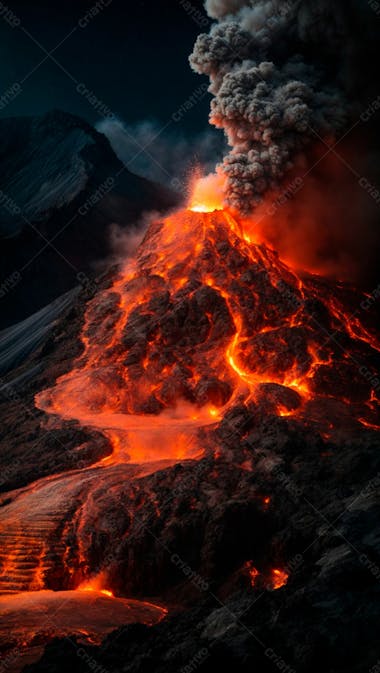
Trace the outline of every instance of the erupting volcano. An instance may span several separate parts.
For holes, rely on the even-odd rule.
[[[36,394],[36,407],[55,417],[55,425],[75,421],[84,428],[102,432],[110,446],[109,453],[94,465],[41,479],[4,500],[0,512],[0,537],[3,543],[0,593],[11,595],[27,591],[42,591],[41,600],[45,602],[45,589],[79,589],[78,606],[85,591],[111,599],[114,589],[152,595],[154,587],[147,588],[147,567],[137,573],[132,545],[125,568],[125,546],[141,535],[140,507],[144,521],[168,524],[163,513],[173,498],[162,501],[151,481],[179,462],[190,469],[206,460],[209,480],[212,484],[233,446],[238,453],[227,473],[226,489],[234,493],[242,473],[248,475],[256,469],[246,430],[279,419],[295,432],[314,433],[325,441],[334,441],[376,426],[378,400],[371,386],[371,373],[380,347],[374,336],[357,320],[353,291],[317,276],[289,268],[274,251],[255,240],[255,223],[224,208],[218,196],[198,188],[188,207],[151,224],[134,260],[124,265],[103,290],[88,302],[81,336],[83,351],[70,370],[58,379],[53,387]],[[254,588],[277,590],[286,584],[290,571],[273,564],[287,559],[265,557],[265,544],[256,559],[241,563],[240,572]],[[272,492],[250,492],[248,485],[247,498],[257,502],[262,516],[271,509]],[[154,620],[162,619],[163,608],[144,602],[133,606],[143,622],[147,609],[156,610]],[[204,507],[194,491],[189,511]],[[115,531],[121,542],[112,540]]]
[[[325,435],[361,423],[369,425],[375,421],[378,402],[360,368],[370,371],[372,361],[379,349],[378,341],[361,324],[352,305],[352,293],[343,287],[305,273],[301,276],[281,262],[276,252],[254,240],[254,223],[237,217],[221,206],[212,192],[201,204],[198,194],[187,208],[151,225],[134,261],[125,267],[111,286],[89,303],[82,335],[84,351],[73,370],[61,378],[53,388],[37,395],[37,404],[42,410],[103,430],[113,440],[114,452],[110,460],[129,459],[135,462],[155,459],[192,457],[205,447],[183,439],[198,427],[218,422],[239,401],[262,413],[296,417],[307,423],[315,423]]]
[[[283,416],[317,432],[325,439],[346,436],[364,427],[376,429],[378,400],[364,372],[370,372],[379,350],[378,341],[361,324],[349,303],[354,299],[350,290],[306,273],[301,276],[281,262],[276,252],[254,241],[254,224],[224,209],[217,196],[197,189],[189,207],[151,224],[133,262],[125,265],[110,286],[89,302],[82,333],[83,351],[73,369],[36,397],[36,406],[48,413],[103,432],[111,445],[112,453],[78,479],[78,474],[68,478],[61,497],[80,497],[91,503],[103,488],[120,489],[123,480],[142,476],[187,459],[197,460],[211,452],[217,460],[221,447],[200,428],[218,429],[218,424],[228,422],[232,411],[243,404],[254,420]],[[80,554],[67,565],[69,587],[93,572],[88,557],[88,539],[95,508],[87,504],[74,516]]]
[[[45,63],[70,80],[52,90],[74,86],[75,109],[86,108],[90,119],[100,114],[95,128],[78,117],[58,110],[41,117],[0,119],[0,158],[5,178],[0,193],[0,234],[5,274],[0,283],[4,327],[0,341],[0,671],[33,673],[105,671],[139,673],[200,673],[227,668],[242,673],[376,672],[380,667],[376,644],[380,611],[379,473],[380,343],[375,317],[380,294],[375,263],[380,155],[376,140],[378,100],[373,67],[378,40],[374,2],[317,0],[204,0],[200,9],[187,2],[171,3],[170,14],[157,3],[96,3],[54,49],[45,49],[29,30],[28,13],[2,12],[3,24],[43,51],[44,59],[19,81],[23,84]],[[102,11],[111,57],[125,49],[120,73],[95,91],[107,68],[75,71],[78,50],[88,50]],[[52,36],[72,21],[73,7],[58,11]],[[187,86],[180,52],[194,41]],[[117,119],[99,93],[104,90],[124,117]],[[0,112],[23,90],[4,92]],[[158,124],[144,118],[154,97]],[[71,66],[68,49],[57,49],[69,39],[75,41]],[[194,72],[209,79],[192,92]],[[204,124],[208,93],[210,127]]]

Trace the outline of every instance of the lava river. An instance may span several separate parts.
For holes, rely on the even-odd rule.
[[[53,387],[37,394],[36,405],[47,413],[104,432],[112,448],[109,457],[88,468],[50,477],[7,495],[0,509],[0,595],[51,589],[79,589],[92,580],[98,590],[107,590],[107,569],[113,558],[106,554],[100,564],[89,558],[89,542],[94,524],[102,526],[102,503],[106,493],[123,494],[146,475],[179,462],[198,460],[210,447],[205,445],[203,427],[216,426],[236,403],[247,402],[257,415],[285,416],[319,428],[322,435],[332,435],[343,427],[376,426],[378,402],[365,371],[370,372],[380,347],[369,331],[362,326],[353,310],[345,308],[349,294],[345,288],[306,274],[302,277],[283,263],[275,252],[255,241],[249,227],[225,210],[211,210],[197,205],[151,225],[133,262],[126,264],[110,287],[99,292],[88,304],[82,332],[83,352],[70,371],[59,379]]]
[[[310,275],[302,279],[282,262],[274,251],[253,242],[245,225],[225,210],[199,213],[200,205],[192,209],[181,211],[151,226],[134,262],[126,266],[112,286],[89,303],[82,335],[84,352],[72,371],[58,380],[55,386],[37,396],[36,404],[48,413],[105,431],[113,443],[116,454],[135,462],[154,459],[182,458],[193,455],[197,448],[187,437],[197,427],[219,421],[237,399],[249,400],[272,413],[313,419],[325,405],[330,406],[331,428],[337,423],[342,414],[370,424],[377,418],[378,402],[371,387],[371,381],[360,372],[360,365],[370,367],[380,348],[378,342],[360,323],[355,312],[344,308],[345,289]]]

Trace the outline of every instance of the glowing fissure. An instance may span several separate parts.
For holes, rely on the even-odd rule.
[[[288,389],[294,396],[281,395],[271,408],[282,416],[303,413],[306,404],[318,396],[329,395],[317,381],[335,365],[348,362],[346,349],[338,350],[328,333],[343,334],[354,342],[362,342],[368,350],[380,348],[375,338],[347,313],[330,291],[315,284],[312,278],[302,280],[280,260],[274,251],[254,243],[244,224],[223,208],[217,198],[205,199],[205,206],[193,199],[189,210],[178,212],[151,226],[133,264],[128,265],[110,288],[89,303],[83,333],[84,353],[73,370],[58,380],[55,386],[37,396],[37,406],[46,411],[105,431],[114,445],[114,460],[140,462],[155,459],[178,459],[199,457],[201,450],[195,438],[197,428],[218,421],[244,390],[246,400],[259,400],[271,385]],[[330,322],[325,329],[313,312],[318,301]],[[366,407],[373,413],[375,405],[369,392]],[[371,423],[361,412],[357,416]]]
[[[263,574],[255,567],[252,561],[247,561],[244,568],[248,573],[252,588],[257,588],[261,590],[264,587],[271,590],[276,590],[286,585],[289,577],[289,573],[286,570],[278,568],[272,568]]]
[[[103,491],[117,491],[126,483],[179,461],[200,459],[205,450],[198,428],[218,424],[235,403],[250,405],[252,412],[315,423],[324,438],[328,438],[341,421],[356,427],[377,429],[378,400],[368,379],[358,373],[357,358],[370,358],[379,345],[372,335],[345,310],[337,295],[338,290],[312,277],[301,278],[280,260],[275,252],[254,242],[252,228],[212,199],[173,214],[150,227],[133,263],[128,263],[110,287],[99,293],[88,303],[82,333],[83,353],[66,375],[36,397],[36,405],[48,413],[101,430],[110,442],[112,453],[92,467],[41,480],[15,494],[11,503],[0,509],[0,538],[2,545],[0,576],[0,593],[43,589],[52,572],[52,553],[59,557],[70,588],[111,592],[105,567],[93,578],[88,558],[92,527]],[[75,531],[76,559],[68,541]],[[274,571],[273,586],[285,579]],[[336,402],[332,409],[325,403],[332,399]]]

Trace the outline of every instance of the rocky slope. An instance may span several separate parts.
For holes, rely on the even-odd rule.
[[[40,662],[25,669],[31,673],[100,670],[135,673],[215,670],[225,666],[241,671],[319,673],[364,673],[375,666],[380,655],[376,640],[379,615],[380,539],[378,524],[379,452],[376,425],[376,391],[342,351],[361,358],[368,371],[375,371],[378,358],[371,330],[361,332],[353,320],[353,293],[306,276],[300,285],[273,253],[252,245],[227,217],[184,214],[181,220],[188,245],[178,243],[175,217],[153,225],[140,249],[135,266],[103,276],[95,297],[77,296],[66,306],[42,344],[3,379],[9,396],[0,404],[0,417],[10,437],[0,444],[0,459],[5,476],[0,511],[0,522],[18,541],[17,550],[34,536],[33,507],[53,514],[46,547],[55,553],[37,576],[47,589],[70,589],[102,572],[115,595],[164,601],[170,615],[157,626],[129,625],[114,632],[97,648],[72,638],[50,642]],[[188,403],[158,426],[162,410],[173,409],[175,399]],[[1,559],[20,582],[20,559]],[[153,443],[139,447],[137,439],[153,429]],[[150,450],[169,463],[152,466]],[[181,444],[184,433],[202,450],[194,456],[192,442]],[[327,346],[321,326],[338,340]],[[207,422],[196,413],[212,404]],[[67,551],[63,561],[55,546],[59,541]],[[24,513],[22,532],[11,527]],[[55,478],[33,484],[35,479],[54,474]],[[56,509],[47,506],[54,492]],[[137,416],[145,422],[144,430],[137,426]],[[26,408],[34,415],[23,417]]]
[[[0,196],[0,263],[1,267],[0,290],[3,326],[9,325],[29,315],[77,284],[80,279],[94,270],[94,265],[107,258],[110,252],[110,225],[116,223],[127,230],[139,220],[144,212],[166,209],[178,201],[177,197],[167,189],[133,174],[119,161],[106,138],[82,119],[57,110],[40,117],[19,117],[0,120],[0,167],[2,178]]]

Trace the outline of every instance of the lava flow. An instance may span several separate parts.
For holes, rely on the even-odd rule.
[[[83,426],[101,431],[110,441],[113,453],[93,466],[42,479],[14,493],[0,510],[0,539],[4,544],[0,560],[0,593],[50,589],[80,589],[80,593],[95,591],[111,599],[108,567],[125,552],[117,549],[119,532],[111,533],[112,551],[104,550],[103,539],[110,539],[109,527],[102,514],[104,507],[116,512],[121,502],[132,501],[127,523],[120,524],[124,536],[140,506],[140,478],[181,461],[200,459],[210,447],[199,428],[218,425],[234,406],[245,404],[256,423],[269,417],[284,417],[284,422],[310,424],[325,438],[342,428],[366,431],[377,423],[378,400],[371,386],[374,357],[378,355],[378,342],[345,307],[348,291],[313,275],[301,276],[284,264],[275,252],[256,242],[246,223],[227,211],[217,198],[198,191],[189,207],[151,225],[133,262],[126,264],[110,287],[101,291],[88,303],[82,332],[83,352],[72,369],[36,397],[36,406],[59,419],[76,420]],[[154,491],[143,490],[144,503],[150,504],[154,516],[161,517]],[[286,583],[286,572],[274,569],[269,584],[275,589]],[[97,535],[102,541],[94,557],[94,521]],[[218,457],[214,434],[212,449]],[[127,573],[133,573],[133,556]]]
[[[378,401],[371,390],[370,377],[363,376],[361,366],[371,372],[371,362],[379,350],[377,341],[344,306],[344,290],[315,276],[300,276],[281,261],[275,252],[253,241],[245,223],[224,209],[217,196],[197,187],[190,207],[151,225],[133,263],[126,265],[111,287],[89,303],[82,335],[84,352],[72,371],[60,378],[54,387],[37,396],[37,406],[46,411],[104,431],[114,444],[113,460],[139,462],[160,458],[179,459],[199,456],[200,448],[194,436],[198,427],[218,422],[237,399],[248,401],[267,414],[298,417],[321,424],[321,431],[328,432],[343,420],[365,424],[375,422]]]

